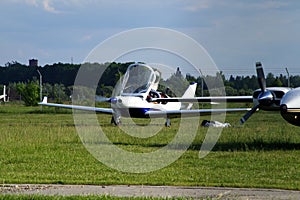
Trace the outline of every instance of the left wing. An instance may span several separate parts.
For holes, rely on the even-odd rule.
[[[189,117],[205,115],[218,114],[220,114],[228,112],[243,112],[251,110],[251,108],[232,108],[228,109],[204,109],[186,110],[175,110],[157,111],[151,111],[151,110],[146,112],[145,115],[151,117],[166,117],[166,116],[170,118],[185,117]]]
[[[47,101],[47,97],[44,97],[43,101],[38,104],[40,105],[54,107],[66,108],[69,109],[74,109],[88,111],[92,111],[102,113],[109,114],[113,114],[113,110],[110,108],[102,108],[86,106],[70,105],[63,104],[49,103]]]
[[[150,102],[226,102],[253,102],[253,97],[251,96],[216,96],[214,97],[203,97],[185,98],[164,98],[154,98],[150,99]]]

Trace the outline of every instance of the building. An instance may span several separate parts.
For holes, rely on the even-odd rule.
[[[29,67],[37,67],[38,65],[38,60],[36,59],[30,59],[29,62]]]

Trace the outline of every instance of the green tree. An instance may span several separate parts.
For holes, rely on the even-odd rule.
[[[272,86],[277,87],[282,87],[283,85],[283,84],[279,78],[277,77],[276,77],[272,85]]]
[[[229,86],[227,86],[225,87],[226,95],[229,96],[234,96],[238,94],[236,89],[233,88]]]
[[[26,83],[18,83],[17,86],[17,90],[20,95],[21,95],[22,99],[24,102],[26,106],[37,106],[39,101],[39,86],[38,81],[29,81],[29,82],[25,84]]]
[[[272,86],[275,81],[275,78],[273,74],[272,73],[268,73],[266,79],[266,83],[267,87],[270,86],[268,87]]]
[[[57,84],[57,83],[53,85],[53,91],[52,89],[53,95],[53,96],[56,102],[58,103],[62,103],[63,101],[70,100],[70,98],[66,95],[65,90],[66,92],[66,87],[62,84]]]

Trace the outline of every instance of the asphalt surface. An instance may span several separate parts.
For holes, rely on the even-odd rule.
[[[58,195],[66,196],[77,195],[108,195],[120,197],[183,197],[197,199],[207,198],[218,199],[294,199],[300,199],[300,191],[269,189],[230,188],[220,187],[194,187],[172,186],[153,186],[121,185],[111,185],[107,186],[91,185],[45,185],[23,184],[11,184],[7,185],[0,185],[0,194],[21,194]]]

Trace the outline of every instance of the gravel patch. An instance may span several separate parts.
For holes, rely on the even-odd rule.
[[[108,195],[122,197],[184,197],[196,199],[203,198],[230,199],[300,199],[300,191],[272,189],[229,188],[223,187],[194,187],[172,186],[154,186],[132,185],[110,185],[106,186],[96,185],[65,185],[43,184],[39,185],[33,184],[5,184],[0,186],[0,194],[27,194],[50,195],[59,195],[63,196],[80,195]]]

